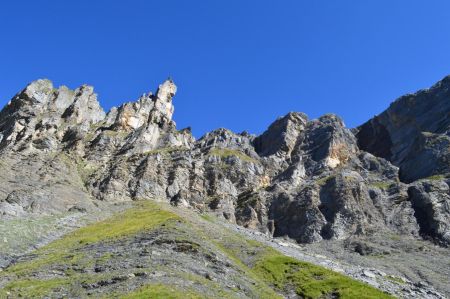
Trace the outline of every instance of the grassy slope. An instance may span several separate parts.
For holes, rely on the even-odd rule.
[[[236,150],[221,148],[213,148],[208,154],[208,155],[215,156],[223,158],[233,157],[233,156],[238,158],[243,161],[252,163],[256,163],[259,162],[255,159],[240,151]]]
[[[144,287],[138,290],[128,294],[122,296],[122,299],[146,299],[150,298],[173,299],[192,299],[203,298],[198,294],[192,292],[188,292],[177,289],[166,285],[156,284],[149,284]]]
[[[93,283],[102,279],[108,274],[94,274],[87,271],[75,271],[71,269],[87,269],[112,257],[107,254],[92,252],[87,253],[86,249],[101,243],[113,242],[148,232],[173,231],[186,233],[186,237],[228,258],[233,268],[252,282],[249,296],[257,298],[275,298],[293,291],[304,298],[319,298],[333,294],[341,298],[390,298],[387,295],[367,285],[323,268],[287,257],[272,249],[255,241],[245,239],[241,236],[227,230],[210,220],[198,217],[195,213],[148,201],[136,203],[136,207],[109,219],[77,230],[54,242],[35,251],[32,256],[0,272],[0,299],[9,296],[13,298],[20,296],[27,298],[37,298],[51,295],[62,290],[74,296],[83,297],[87,296],[78,285],[85,283]],[[221,285],[190,273],[179,273],[177,279],[200,284],[210,284],[211,294],[206,295],[192,288],[182,288],[172,285],[151,282],[127,292],[115,292],[107,297],[120,298],[181,298],[234,297],[233,292],[221,288]],[[66,269],[56,277],[36,279],[36,273],[45,273],[50,270]]]
[[[22,252],[29,248],[39,240],[39,237],[47,231],[58,225],[58,220],[64,216],[59,217],[55,216],[45,216],[23,219],[0,219],[0,254],[9,254],[8,255],[16,253],[17,251]]]

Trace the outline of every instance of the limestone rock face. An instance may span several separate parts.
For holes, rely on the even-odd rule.
[[[172,118],[174,111],[173,101],[177,88],[172,80],[165,80],[154,93],[143,94],[137,101],[126,103],[105,113],[99,104],[92,87],[84,85],[72,91],[66,87],[54,88],[49,80],[36,80],[14,97],[0,113],[0,217],[20,217],[35,213],[59,213],[75,208],[87,211],[95,210],[99,200],[112,202],[150,199],[168,202],[200,211],[210,211],[227,221],[277,237],[289,237],[304,243],[318,242],[322,240],[345,240],[373,235],[398,234],[412,238],[430,239],[444,246],[449,245],[450,209],[448,180],[446,176],[449,171],[449,77],[430,89],[400,98],[384,112],[352,132],[337,115],[329,114],[311,120],[303,113],[292,112],[278,119],[259,137],[245,132],[238,134],[226,129],[216,129],[196,141],[189,128],[178,130]]]
[[[367,122],[358,128],[357,136],[360,149],[370,152],[377,156],[387,159],[400,168],[400,177],[402,181],[409,182],[437,174],[450,173],[450,119],[449,115],[450,107],[450,75],[437,83],[429,89],[422,90],[414,94],[406,95],[393,102],[387,110]]]
[[[85,85],[73,91],[63,86],[55,90],[50,80],[37,80],[29,85],[12,99],[0,114],[0,130],[2,137],[0,148],[11,147],[22,151],[34,149],[52,151],[62,147],[69,135],[76,138],[89,131],[91,125],[98,122],[104,118],[105,114],[98,102],[92,87]]]
[[[450,194],[448,182],[442,181],[421,181],[413,184],[408,190],[411,200],[412,206],[415,211],[421,234],[426,237],[433,238],[445,245],[450,245]]]
[[[275,121],[262,135],[257,137],[254,142],[256,150],[259,155],[263,156],[290,154],[294,147],[295,147],[298,135],[303,131],[308,120],[306,114],[292,112]]]

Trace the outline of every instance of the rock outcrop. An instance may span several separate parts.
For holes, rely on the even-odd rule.
[[[339,240],[375,234],[392,233],[433,240],[444,246],[450,245],[450,218],[449,181],[445,177],[449,171],[450,111],[450,79],[446,78],[430,89],[403,97],[393,103],[389,109],[352,132],[338,116],[330,114],[311,120],[304,114],[292,112],[277,120],[259,137],[244,132],[239,134],[220,128],[195,141],[189,129],[178,130],[172,118],[174,111],[172,100],[178,89],[170,79],[160,85],[155,94],[144,94],[135,102],[126,103],[105,113],[99,104],[91,86],[84,85],[72,91],[65,87],[55,88],[49,80],[34,81],[15,97],[0,113],[0,165],[1,169],[0,210],[4,218],[33,213],[54,213],[76,208],[88,211],[96,208],[96,201],[124,201],[153,199],[189,207],[199,211],[211,211],[231,222],[274,236],[286,236],[305,243],[327,240]]]
[[[359,148],[380,157],[387,159],[400,168],[400,180],[409,183],[421,178],[450,173],[450,75],[428,89],[412,94],[406,95],[393,102],[387,110],[367,122],[357,129],[357,135]]]

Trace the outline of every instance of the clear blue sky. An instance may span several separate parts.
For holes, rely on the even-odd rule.
[[[237,132],[247,130],[252,133],[261,133],[277,117],[292,111],[303,111],[313,118],[331,112],[341,115],[349,128],[356,126],[382,111],[398,96],[422,88],[428,87],[450,73],[450,0],[382,0],[352,1],[284,0],[276,1],[254,0],[198,1],[194,0],[60,1],[14,1],[1,1],[0,8],[0,105],[2,106],[29,82],[39,78],[49,78],[58,86],[63,84],[73,88],[86,83],[94,86],[102,105],[106,110],[125,101],[136,100],[141,93],[155,90],[158,84],[171,75],[180,89],[175,100],[175,119],[180,129],[191,125],[196,136],[219,127],[225,127]]]

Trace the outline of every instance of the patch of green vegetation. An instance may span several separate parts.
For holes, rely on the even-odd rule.
[[[175,214],[166,210],[163,210],[155,203],[148,201],[136,203],[136,208],[130,209],[111,218],[79,229],[35,251],[37,257],[29,261],[17,264],[8,268],[5,272],[18,275],[24,275],[44,266],[53,264],[74,265],[80,264],[82,260],[84,266],[94,263],[93,259],[85,259],[83,253],[77,250],[82,247],[90,244],[117,239],[138,233],[145,230],[152,230],[162,225],[167,225],[177,221],[181,221],[181,218]]]
[[[251,265],[254,264],[255,259],[263,252],[265,251],[266,247],[260,243],[252,240],[248,240],[237,235],[231,234],[223,234],[218,238],[213,240],[213,242],[219,250],[223,252],[245,275],[254,281],[254,287],[252,291],[256,294],[258,298],[283,298],[270,287],[251,269]]]
[[[0,160],[0,169],[8,167],[7,166],[7,165],[4,161]]]
[[[97,135],[96,136],[95,131],[92,131],[88,133],[84,136],[84,140],[87,142],[92,142]]]
[[[57,225],[59,219],[63,218],[67,214],[58,214],[60,215],[44,216],[40,216],[16,219],[0,219],[0,253],[5,254],[13,254],[24,251],[31,247],[38,239],[47,233],[47,231],[51,229]]]
[[[111,253],[107,253],[103,255],[96,261],[98,264],[102,264],[105,263],[111,259],[112,259],[114,255]]]
[[[26,279],[22,280],[17,280],[10,283],[5,286],[0,292],[0,298],[9,298],[8,295],[13,294],[18,297],[29,298],[41,298],[49,294],[54,288],[61,287],[69,283],[69,279],[59,279],[39,280]]]
[[[79,176],[84,187],[87,187],[88,182],[91,177],[95,176],[99,169],[105,165],[97,161],[87,160],[77,154],[73,152],[62,152],[56,156],[56,157],[65,163],[69,168],[74,167]]]
[[[405,281],[402,279],[398,277],[390,275],[384,276],[387,277],[385,278],[395,283],[400,284],[405,284]]]
[[[97,130],[106,124],[106,122],[104,121],[99,121],[101,122],[94,123],[90,125],[89,132],[84,136],[84,140],[91,143],[98,134]]]
[[[342,179],[347,182],[358,182],[359,180],[358,178],[352,175],[346,174],[345,173],[342,175]]]
[[[445,179],[447,176],[443,174],[438,174],[440,175],[434,175],[424,178],[424,180],[438,180]]]
[[[200,217],[205,220],[209,222],[214,223],[214,217],[208,214],[204,213],[203,213],[199,215],[201,216]]]
[[[240,208],[247,207],[245,206],[255,207],[258,203],[260,199],[257,194],[253,193],[250,193],[242,198],[240,197],[237,202],[237,206]]]
[[[282,292],[290,287],[294,287],[297,294],[303,298],[327,298],[331,296],[339,298],[352,298],[356,299],[363,298],[394,298],[366,284],[357,281],[340,274],[315,265],[297,260],[283,255],[270,248],[257,262],[252,270],[267,283],[274,286],[278,290]]]
[[[54,159],[60,161],[66,165],[68,169],[72,169],[78,173],[81,180],[80,183],[84,188],[88,182],[89,178],[97,172],[99,168],[99,164],[95,164],[87,161],[75,153],[66,152],[62,152],[55,155]]]
[[[390,239],[394,241],[398,241],[401,240],[401,236],[396,234],[391,234],[389,237]]]
[[[281,293],[286,293],[293,288],[301,298],[325,298],[336,295],[339,298],[392,298],[392,297],[366,284],[359,282],[348,277],[316,265],[300,261],[282,254],[275,250],[256,241],[243,239],[238,236],[226,235],[222,235],[220,239],[215,240],[216,245],[251,278],[257,283],[255,285],[259,292],[259,297],[274,298],[278,295],[267,287],[271,287]]]
[[[329,176],[321,178],[317,180],[316,179],[316,183],[320,186],[323,186],[327,184],[327,182],[331,179],[335,177],[333,176]]]
[[[152,155],[161,154],[165,155],[165,154],[169,155],[175,152],[186,150],[187,148],[183,146],[169,146],[171,147],[167,147],[159,148],[149,151],[142,153],[145,155]]]
[[[203,298],[223,298],[227,299],[238,298],[230,291],[225,291],[217,282],[209,280],[202,276],[193,273],[179,272],[180,273],[176,273],[185,280],[191,282],[195,285],[196,284],[204,286],[207,286],[210,293],[206,294],[207,293],[202,293]]]
[[[180,217],[173,213],[162,209],[154,203],[149,201],[137,203],[137,207],[131,209],[111,218],[80,229],[53,243],[52,246],[56,248],[63,248],[69,246],[73,247],[79,244],[88,244],[110,239],[116,239],[121,237],[138,233],[140,231],[153,229],[164,223],[164,224],[175,220],[181,221]]]
[[[14,298],[20,294],[25,298],[44,297],[54,291],[63,291],[72,294],[78,294],[82,297],[85,291],[78,288],[84,283],[88,284],[108,279],[113,276],[124,275],[122,270],[93,273],[95,265],[104,264],[116,257],[107,252],[93,252],[85,249],[96,243],[114,241],[131,236],[144,231],[149,231],[164,227],[160,232],[170,232],[168,240],[184,252],[206,253],[212,252],[228,259],[230,269],[240,274],[235,278],[238,286],[245,276],[244,289],[226,289],[220,283],[192,273],[175,273],[172,268],[159,270],[178,279],[183,287],[161,284],[149,284],[129,294],[115,294],[115,298],[233,298],[233,292],[243,292],[250,297],[263,298],[282,298],[281,294],[287,294],[293,290],[302,298],[323,298],[336,296],[340,298],[391,298],[391,297],[365,284],[326,269],[285,256],[270,247],[256,241],[246,239],[241,235],[214,224],[216,222],[204,223],[194,213],[192,217],[187,213],[160,203],[145,201],[136,203],[136,206],[107,220],[79,229],[54,242],[35,251],[30,260],[21,262],[4,270],[0,276],[8,276],[10,281],[0,293],[0,298],[9,291]],[[60,269],[65,272],[61,278],[49,280],[32,280],[33,276],[38,278],[37,271],[43,273],[55,269]],[[206,288],[211,292],[199,294],[197,290]],[[152,265],[152,271],[166,266]],[[209,222],[209,214],[201,217]]]
[[[382,181],[384,182],[376,182],[370,183],[370,186],[380,189],[385,190],[389,189],[389,188],[392,184],[392,182],[386,182]]]
[[[208,156],[216,156],[222,158],[227,158],[232,156],[236,157],[245,162],[253,163],[257,163],[259,162],[255,159],[251,157],[240,151],[236,150],[221,148],[212,148],[208,154]]]
[[[52,159],[58,162],[64,163],[69,169],[74,166],[75,163],[74,163],[76,159],[67,153],[66,152],[63,152],[59,153],[52,153],[50,157],[52,157]]]
[[[83,181],[84,184],[87,184],[89,178],[95,174],[98,169],[98,166],[93,164],[87,163],[83,163],[81,164],[77,164],[77,169],[82,181]]]
[[[102,120],[104,121],[101,121],[96,123],[92,123],[90,126],[90,130],[93,131],[94,131],[103,126],[106,124],[106,121]]]
[[[120,297],[122,299],[146,299],[150,298],[155,299],[190,299],[205,298],[192,291],[180,290],[172,286],[165,285],[159,284],[150,284],[145,286],[137,291],[128,294]]]
[[[103,133],[105,136],[112,137],[117,137],[122,138],[126,137],[129,133],[124,131],[105,130],[104,129]]]

